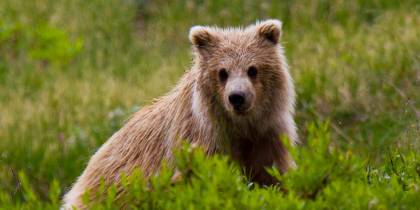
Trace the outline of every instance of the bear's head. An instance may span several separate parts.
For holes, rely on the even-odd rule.
[[[190,29],[189,39],[193,47],[195,64],[199,72],[197,72],[197,88],[204,99],[206,104],[209,104],[216,109],[220,109],[227,113],[230,118],[235,119],[253,116],[263,116],[271,111],[281,107],[282,103],[286,104],[290,97],[291,82],[282,48],[279,42],[281,31],[281,22],[277,20],[266,20],[244,28],[223,28],[203,26],[195,26]]]

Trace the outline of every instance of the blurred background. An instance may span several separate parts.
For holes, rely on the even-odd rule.
[[[397,147],[404,151],[420,151],[420,2],[413,0],[400,1],[392,0],[339,0],[335,1],[315,0],[254,1],[156,0],[40,0],[33,1],[17,0],[1,0],[0,5],[0,191],[17,201],[25,199],[17,173],[24,173],[40,199],[47,199],[52,180],[58,180],[60,190],[65,191],[82,171],[93,152],[116,131],[132,113],[169,90],[190,66],[192,58],[188,37],[189,28],[194,25],[245,26],[267,18],[277,18],[283,22],[283,34],[281,41],[285,49],[298,94],[296,120],[301,138],[305,140],[307,135],[306,126],[309,122],[330,120],[333,143],[341,148],[350,150],[374,164],[381,164],[387,157],[386,151]]]

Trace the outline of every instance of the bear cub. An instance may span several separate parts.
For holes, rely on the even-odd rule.
[[[151,105],[141,109],[95,153],[82,174],[64,198],[64,208],[86,208],[82,201],[83,194],[87,191],[96,191],[100,186],[102,180],[107,185],[119,183],[121,174],[129,174],[138,167],[146,178],[157,172],[162,161],[172,162],[173,158],[173,151],[185,140],[202,148],[209,155],[216,153],[225,153],[242,166],[250,180],[266,185],[275,184],[276,180],[267,173],[265,169],[274,165],[284,172],[295,165],[279,138],[286,136],[292,145],[298,141],[295,124],[293,117],[295,97],[294,87],[283,50],[279,41],[281,34],[281,22],[277,20],[265,20],[244,28],[223,28],[203,26],[195,26],[190,29],[189,37],[192,47],[194,61],[190,70],[185,73],[180,81],[169,93],[157,100]],[[89,200],[99,199],[90,196]]]

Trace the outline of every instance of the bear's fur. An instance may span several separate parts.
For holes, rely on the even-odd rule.
[[[195,26],[191,28],[189,38],[193,49],[194,63],[191,69],[183,77],[173,90],[150,105],[141,109],[93,155],[85,170],[64,198],[65,207],[84,208],[81,198],[84,192],[98,189],[102,178],[106,184],[119,182],[120,173],[128,174],[136,168],[140,168],[146,177],[156,172],[163,160],[171,162],[174,148],[178,147],[183,139],[200,146],[209,155],[216,153],[225,153],[240,164],[251,180],[261,184],[273,184],[277,181],[266,172],[265,167],[276,166],[283,172],[293,166],[293,162],[279,139],[282,135],[288,137],[292,144],[298,142],[294,120],[293,121],[295,96],[293,84],[279,39],[281,34],[281,22],[277,20],[266,20],[244,28],[225,28]],[[235,101],[241,105],[234,107],[230,98],[236,90],[243,98]]]

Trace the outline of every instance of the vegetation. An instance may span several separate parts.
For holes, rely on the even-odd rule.
[[[97,148],[121,126],[131,113],[150,103],[151,99],[167,92],[190,65],[191,57],[187,35],[190,26],[199,24],[226,26],[251,24],[257,19],[278,18],[284,22],[282,42],[286,50],[298,93],[297,120],[304,145],[291,150],[299,168],[280,177],[275,169],[270,170],[283,182],[280,186],[271,187],[257,186],[242,176],[238,167],[223,156],[205,157],[199,149],[184,149],[179,152],[176,165],[181,174],[180,179],[173,183],[171,170],[165,169],[148,183],[138,178],[139,172],[126,178],[128,194],[125,198],[130,207],[144,209],[414,209],[420,205],[419,181],[420,177],[420,56],[420,4],[415,0],[399,1],[388,0],[324,1],[222,1],[178,0],[174,1],[118,0],[40,0],[36,1],[2,0],[0,4],[0,209],[58,209],[62,195],[85,167],[87,161]],[[93,208],[106,209],[115,208],[113,188],[104,190],[108,195]]]

